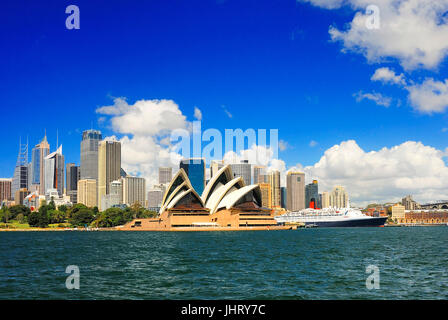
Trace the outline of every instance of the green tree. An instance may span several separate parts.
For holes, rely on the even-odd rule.
[[[21,213],[20,213],[16,216],[16,220],[20,223],[22,224],[25,223],[26,219],[26,217]]]
[[[64,213],[66,213],[68,209],[69,208],[65,205],[62,205],[58,207],[58,210]]]
[[[87,208],[82,208],[74,212],[73,211],[69,220],[70,223],[75,226],[79,226],[90,225],[94,218],[93,210],[90,209],[86,207]]]
[[[24,216],[28,216],[31,212],[31,211],[27,206],[21,205],[13,205],[15,206],[11,206],[8,210],[10,214],[9,215],[9,219],[15,219],[18,214],[23,214]]]

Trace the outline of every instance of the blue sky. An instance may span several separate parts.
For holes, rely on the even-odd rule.
[[[19,136],[29,137],[30,149],[41,139],[45,128],[53,151],[55,147],[57,129],[67,162],[79,163],[79,146],[82,130],[92,127],[101,129],[107,135],[115,134],[108,122],[97,123],[100,115],[94,112],[98,107],[113,104],[113,97],[125,97],[130,105],[141,99],[173,99],[188,119],[192,120],[195,105],[203,112],[202,128],[267,128],[278,128],[280,138],[290,146],[279,154],[288,167],[299,163],[306,166],[315,164],[327,149],[351,138],[365,151],[389,148],[410,140],[441,150],[446,148],[447,134],[442,128],[448,127],[446,112],[422,113],[411,106],[406,90],[370,79],[378,67],[387,67],[399,74],[403,72],[408,80],[420,83],[429,76],[441,81],[447,73],[446,58],[434,68],[416,68],[405,70],[399,58],[391,56],[378,63],[369,61],[359,52],[342,52],[342,41],[331,41],[329,26],[343,30],[353,18],[357,8],[343,7],[331,10],[308,3],[284,0],[191,0],[166,0],[162,1],[8,1],[0,12],[2,48],[0,52],[0,83],[2,102],[3,151],[0,160],[0,176],[12,176],[17,154]],[[80,30],[66,30],[65,25],[65,6],[76,3],[80,9]],[[357,101],[354,95],[360,92],[382,93],[393,100],[387,108],[367,99]],[[232,114],[232,118],[227,117],[223,106]],[[317,145],[311,148],[310,141],[316,141]]]

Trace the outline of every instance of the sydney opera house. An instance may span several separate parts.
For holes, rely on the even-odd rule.
[[[125,225],[121,230],[164,231],[194,231],[227,230],[262,230],[285,229],[285,226],[278,226],[271,210],[261,206],[261,192],[258,185],[245,185],[242,177],[234,177],[231,168],[227,165],[220,169],[209,181],[201,196],[195,191],[185,171],[182,169],[174,176],[164,194],[159,214],[156,218],[142,219],[136,219]]]

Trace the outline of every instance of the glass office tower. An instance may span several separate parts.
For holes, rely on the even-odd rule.
[[[186,173],[193,187],[198,194],[201,195],[205,187],[205,160],[200,158],[193,158],[181,160],[180,164],[180,168],[185,170]]]

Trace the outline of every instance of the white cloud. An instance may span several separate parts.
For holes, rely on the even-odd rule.
[[[369,0],[354,0],[338,1],[332,0],[328,1],[322,0],[303,0],[317,6],[332,9],[340,8],[344,4],[357,11],[353,19],[346,30],[341,30],[334,26],[330,26],[329,30],[332,40],[342,42],[345,51],[351,51],[361,53],[371,62],[377,62],[382,61],[386,58],[396,58],[405,69],[415,69],[421,67],[428,69],[435,69],[448,54],[448,19],[445,14],[448,9],[448,2],[444,0],[378,0],[373,2]],[[366,20],[369,16],[365,14],[367,6],[373,4],[379,7],[380,29],[367,29]]]
[[[191,129],[191,123],[186,120],[186,117],[175,102],[171,100],[140,100],[131,105],[126,102],[125,98],[116,98],[113,105],[101,107],[95,111],[100,114],[108,115],[112,130],[117,133],[124,134],[120,140],[122,144],[122,167],[128,174],[140,176],[146,178],[148,188],[157,182],[158,176],[158,167],[163,166],[172,166],[175,172],[179,167],[173,167],[172,159],[176,159],[180,160],[181,156],[175,152],[169,141],[169,135],[172,129]],[[117,139],[116,135],[107,138],[110,139]]]
[[[201,121],[202,119],[202,113],[200,109],[196,107],[194,109],[194,118],[195,116],[196,120]]]
[[[418,142],[409,141],[390,148],[383,148],[378,151],[367,152],[360,148],[354,140],[349,140],[334,146],[327,150],[318,162],[313,165],[303,168],[308,181],[315,178],[319,180],[320,191],[331,191],[334,185],[344,185],[354,203],[361,204],[377,202],[397,201],[407,194],[412,194],[416,200],[423,202],[448,198],[448,168],[443,160],[444,152]]]
[[[112,106],[102,106],[95,111],[100,114],[112,116],[111,121],[112,129],[116,132],[126,134],[155,135],[163,134],[171,130],[179,128],[187,128],[187,123],[186,116],[183,115],[177,104],[171,100],[140,100],[131,105],[127,103],[125,98],[115,98]]]
[[[386,67],[381,67],[383,68],[378,68],[372,76],[371,79],[373,81],[380,81],[384,83],[387,83],[401,85],[405,85],[406,83],[405,79],[404,74],[397,75],[394,71]]]
[[[374,93],[364,93],[361,91],[358,92],[353,95],[355,97],[357,102],[361,102],[362,100],[367,99],[372,101],[381,106],[388,107],[391,105],[392,99],[389,97],[383,96],[382,94],[373,92]]]
[[[310,147],[314,147],[318,145],[318,142],[317,142],[313,140],[311,140],[309,144]]]
[[[448,78],[443,82],[435,80],[431,78],[427,78],[423,83],[410,86],[406,88],[409,92],[408,98],[412,106],[417,110],[423,113],[440,113],[445,111],[448,107]]]
[[[344,1],[345,0],[301,0],[304,2],[312,3],[313,5],[328,9],[335,9],[340,7]]]

